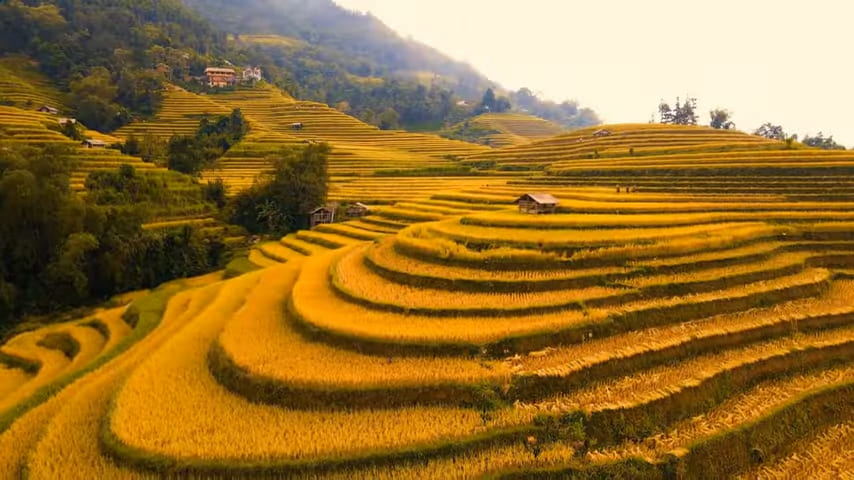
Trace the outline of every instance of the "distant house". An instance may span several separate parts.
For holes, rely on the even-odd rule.
[[[51,115],[56,115],[60,112],[57,108],[51,107],[47,105],[42,105],[38,110],[39,112],[53,114]]]
[[[555,213],[558,202],[556,198],[549,194],[541,193],[527,193],[518,198],[515,202],[518,206],[520,212],[536,214],[546,214]]]
[[[595,131],[593,134],[594,137],[602,137],[611,135],[610,131],[606,129],[602,129]]]
[[[260,67],[248,67],[243,70],[242,75],[242,80],[245,82],[253,82],[262,80],[262,71]]]
[[[457,101],[456,105],[459,106],[463,107],[468,106],[468,102],[467,102],[464,100],[460,100],[458,101]]]
[[[90,139],[85,139],[84,144],[88,148],[106,148],[107,145],[106,142],[99,140],[90,138]]]
[[[73,125],[77,123],[77,119],[71,118],[62,117],[58,119],[58,124],[61,126],[65,127],[69,123]]]
[[[310,224],[311,228],[321,224],[326,224],[333,223],[335,214],[335,208],[331,206],[323,206],[315,209],[310,212]]]
[[[236,71],[232,68],[208,67],[205,71],[206,82],[208,86],[214,88],[225,87],[233,85],[236,83]]]
[[[304,125],[302,122],[295,122],[290,124],[290,128],[294,130],[299,130],[303,129]]]
[[[167,79],[171,79],[172,69],[168,64],[160,62],[155,68],[155,71]]]
[[[357,202],[349,205],[346,211],[346,215],[351,218],[364,216],[368,214],[370,210],[369,206],[359,202]]]

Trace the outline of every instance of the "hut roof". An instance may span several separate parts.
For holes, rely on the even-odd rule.
[[[542,193],[526,193],[517,199],[514,203],[518,203],[524,199],[528,198],[539,204],[543,204],[546,205],[550,204],[557,205],[558,203],[557,199],[550,194]]]
[[[313,214],[325,211],[328,212],[332,212],[333,208],[329,206],[321,206],[316,208],[308,213]]]

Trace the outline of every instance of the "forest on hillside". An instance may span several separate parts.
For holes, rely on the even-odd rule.
[[[466,63],[457,62],[430,47],[401,37],[374,17],[344,10],[330,0],[250,0],[238,3],[213,0],[134,2],[127,0],[11,0],[0,5],[0,54],[23,54],[38,60],[41,70],[69,94],[70,111],[90,128],[111,132],[134,119],[152,116],[160,108],[164,78],[181,84],[201,75],[208,65],[257,65],[263,68],[265,79],[300,99],[322,102],[379,127],[438,130],[480,113],[478,100],[494,85]],[[555,103],[541,100],[525,88],[507,94],[513,107],[570,127],[599,123],[594,111],[580,108],[575,102]],[[271,33],[295,40],[282,42],[252,42],[251,34]]]

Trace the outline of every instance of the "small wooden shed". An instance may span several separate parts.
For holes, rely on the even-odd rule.
[[[355,203],[351,204],[347,207],[346,214],[347,216],[352,218],[364,216],[368,214],[370,210],[368,206],[360,202]]]
[[[594,137],[602,137],[611,135],[610,131],[606,129],[600,129],[596,131],[593,134]]]
[[[556,198],[549,194],[541,193],[526,193],[520,197],[514,202],[519,206],[519,212],[535,214],[548,214],[555,213],[558,202]]]
[[[107,145],[105,141],[90,138],[85,140],[84,143],[85,144],[87,148],[106,148]]]
[[[301,130],[304,128],[304,124],[301,122],[294,122],[289,125],[292,130]]]
[[[326,224],[333,223],[335,214],[335,208],[330,206],[322,206],[315,209],[310,212],[310,224],[311,228],[321,224]]]
[[[42,105],[37,111],[39,112],[53,114],[51,115],[56,115],[60,112],[57,108],[46,105]]]

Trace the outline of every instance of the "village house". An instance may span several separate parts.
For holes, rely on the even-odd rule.
[[[310,227],[312,228],[318,225],[323,224],[328,224],[334,222],[335,210],[335,206],[322,206],[315,209],[310,212]]]
[[[84,144],[88,148],[106,148],[107,145],[106,142],[99,140],[90,138],[90,139],[85,139]]]
[[[549,194],[539,193],[527,193],[518,198],[514,203],[518,204],[519,211],[523,213],[540,214],[548,214],[555,213],[558,202],[556,198]]]
[[[56,115],[60,112],[57,108],[51,107],[47,105],[42,105],[38,110],[38,112],[47,113],[54,115]]]
[[[236,71],[232,68],[208,67],[205,71],[206,82],[209,87],[216,88],[225,87],[233,85],[236,83]]]
[[[262,72],[261,68],[256,66],[257,67],[247,67],[243,70],[242,75],[242,80],[245,82],[256,82],[262,80]]]
[[[61,126],[65,127],[69,123],[73,125],[77,124],[77,120],[73,118],[62,117],[58,119],[58,124]]]
[[[602,137],[611,135],[610,131],[606,129],[600,129],[591,134],[595,137]]]
[[[367,215],[370,210],[368,206],[360,202],[357,202],[349,205],[346,211],[346,215],[351,218],[361,217]]]

